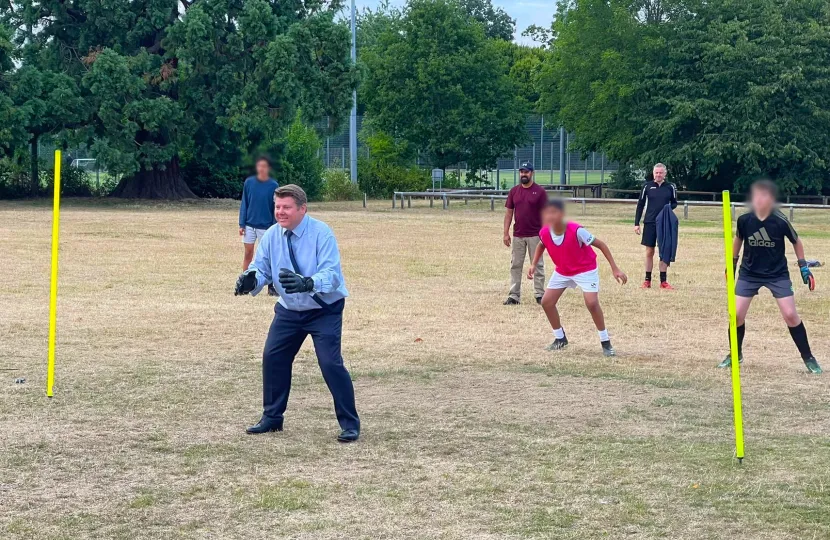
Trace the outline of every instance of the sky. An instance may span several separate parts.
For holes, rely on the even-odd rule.
[[[555,0],[493,0],[493,4],[504,9],[517,23],[516,42],[532,45],[531,41],[521,36],[522,31],[529,26],[534,24],[547,28],[552,22],[556,4]],[[356,0],[358,11],[364,7],[376,8],[379,0]],[[399,6],[405,4],[405,0],[392,0],[392,4]]]

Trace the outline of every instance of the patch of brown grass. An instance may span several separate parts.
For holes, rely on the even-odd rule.
[[[335,417],[309,341],[298,356],[285,433],[249,438],[242,430],[260,414],[260,353],[274,305],[267,297],[235,298],[231,292],[242,258],[232,202],[161,204],[67,201],[62,212],[60,295],[55,399],[44,398],[49,285],[50,206],[42,203],[0,203],[0,505],[0,537],[7,538],[562,538],[617,537],[658,538],[825,538],[829,536],[830,382],[807,375],[769,294],[762,294],[750,312],[743,370],[747,457],[742,467],[733,463],[729,375],[712,367],[727,351],[722,242],[718,209],[692,208],[682,231],[678,261],[669,271],[677,292],[637,289],[642,277],[642,249],[630,223],[633,206],[588,206],[586,216],[576,204],[571,216],[608,242],[631,282],[616,286],[602,260],[602,302],[618,358],[602,359],[595,330],[577,292],[567,292],[560,309],[572,346],[559,355],[541,350],[552,339],[544,315],[528,295],[521,307],[502,307],[508,284],[509,251],[501,244],[501,212],[490,213],[488,203],[453,204],[447,212],[416,200],[412,209],[392,210],[389,201],[312,205],[312,213],[332,225],[338,237],[349,291],[344,327],[344,355],[353,374],[364,431],[358,445],[337,446]],[[829,277],[817,269],[818,291],[797,287],[797,301],[819,360],[828,358]],[[812,257],[823,257],[830,247],[830,221],[827,213],[797,211],[795,223]]]

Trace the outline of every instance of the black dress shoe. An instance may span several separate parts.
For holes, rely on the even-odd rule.
[[[349,443],[357,441],[359,437],[359,431],[354,429],[346,429],[341,432],[337,438],[337,441],[343,443]]]
[[[283,431],[283,421],[268,418],[263,416],[257,424],[246,429],[246,433],[251,434],[260,434],[275,431]]]

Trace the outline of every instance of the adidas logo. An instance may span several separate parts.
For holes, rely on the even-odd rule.
[[[748,240],[750,246],[757,247],[775,247],[776,243],[771,240],[763,226],[762,228],[751,236]]]

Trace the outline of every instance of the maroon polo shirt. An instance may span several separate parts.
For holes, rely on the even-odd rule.
[[[514,210],[514,219],[513,236],[520,237],[537,237],[541,228],[541,212],[547,201],[545,189],[534,182],[528,188],[519,183],[509,191],[505,207]]]

